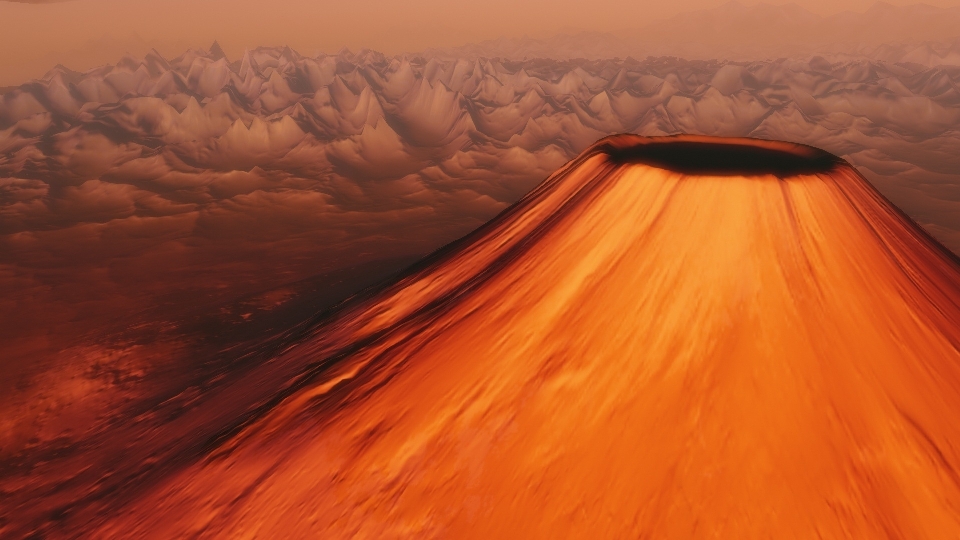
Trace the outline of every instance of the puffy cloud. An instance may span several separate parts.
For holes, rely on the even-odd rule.
[[[196,50],[170,62],[153,53],[139,63],[131,59],[81,75],[57,68],[46,77],[4,94],[0,105],[0,234],[76,228],[83,224],[194,213],[202,227],[192,234],[240,228],[258,239],[338,226],[316,216],[368,211],[372,217],[427,208],[432,215],[490,217],[595,139],[617,130],[653,134],[686,132],[779,138],[817,145],[845,156],[876,175],[884,192],[919,214],[955,248],[945,231],[959,230],[951,185],[960,166],[960,113],[955,70],[861,60],[831,63],[821,58],[742,64],[654,59],[646,61],[513,61],[386,58],[375,53],[304,58],[286,48],[250,50],[237,65]],[[909,188],[923,193],[928,203],[918,205]],[[260,218],[236,221],[239,210]],[[439,232],[434,244],[451,239]]]

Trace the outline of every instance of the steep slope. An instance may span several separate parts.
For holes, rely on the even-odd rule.
[[[960,419],[960,269],[955,258],[878,194],[848,164],[810,147],[756,140],[617,136],[597,143],[483,228],[447,249],[395,284],[347,308],[263,369],[303,369],[239,429],[224,434],[207,456],[129,502],[112,520],[74,515],[73,525],[97,526],[94,537],[277,537],[598,538],[949,538],[960,533]]]

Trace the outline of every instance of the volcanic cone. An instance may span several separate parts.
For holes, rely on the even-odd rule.
[[[214,441],[205,457],[174,473],[128,503],[116,517],[99,523],[95,536],[323,538],[960,538],[960,267],[954,257],[874,190],[850,165],[824,152],[800,145],[743,139],[616,137],[601,140],[484,227],[426,260],[400,280],[352,302],[262,369],[298,369],[238,426]]]

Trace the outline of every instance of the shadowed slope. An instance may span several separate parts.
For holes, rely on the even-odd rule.
[[[806,147],[761,141],[618,136],[601,141],[493,221],[392,286],[343,310],[307,340],[274,360],[277,365],[317,365],[286,384],[281,400],[216,449],[206,460],[172,476],[97,529],[95,536],[237,537],[256,532],[266,537],[611,538],[947,538],[960,534],[960,424],[955,413],[960,407],[960,271],[946,251],[884,200],[849,166]],[[709,141],[741,153],[743,175],[725,164],[721,175],[695,175],[654,167],[650,163],[691,172],[676,150],[722,156]],[[786,170],[771,155],[785,161],[823,158],[816,167]]]

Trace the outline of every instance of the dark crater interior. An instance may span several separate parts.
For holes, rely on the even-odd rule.
[[[828,152],[800,145],[784,145],[784,149],[768,147],[761,140],[754,144],[689,141],[662,141],[623,147],[610,145],[603,150],[614,163],[638,163],[686,174],[726,176],[751,176],[772,175],[783,178],[789,176],[822,173],[828,172],[839,163],[839,159]]]

